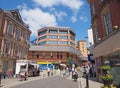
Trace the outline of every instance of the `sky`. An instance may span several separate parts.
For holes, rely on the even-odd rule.
[[[2,8],[4,10],[9,10],[18,9],[24,22],[29,25],[29,27],[32,32],[30,39],[31,40],[37,38],[37,33],[38,29],[43,28],[41,27],[52,26],[69,27],[75,32],[76,32],[76,41],[83,40],[88,40],[84,38],[88,36],[88,35],[87,31],[89,27],[90,29],[91,24],[90,13],[89,5],[87,1],[88,0],[0,0],[0,8]]]

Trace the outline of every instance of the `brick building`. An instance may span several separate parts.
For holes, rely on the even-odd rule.
[[[91,16],[92,22],[91,20],[92,25],[94,41],[94,48],[93,52],[96,63],[97,69],[97,79],[98,77],[100,81],[101,70],[100,69],[101,65],[108,64],[111,66],[115,73],[113,73],[115,81],[116,79],[116,84],[120,84],[120,66],[119,67],[120,63],[120,11],[118,10],[120,7],[120,0],[88,0],[89,4],[90,4]]]
[[[75,42],[75,37],[76,39],[75,35],[77,35],[68,27],[45,27],[38,30],[38,45],[31,45],[29,51],[28,58],[29,60],[33,60],[37,62],[38,62],[38,64],[43,62],[43,63],[47,62],[54,63],[60,63],[58,64],[62,63],[67,64],[67,60],[70,56],[75,64],[76,63],[78,62],[78,55],[80,55],[81,54],[79,50],[77,50]]]
[[[25,24],[22,19],[18,10],[17,9],[13,10],[7,10],[5,11],[0,8],[0,71],[10,71],[14,72],[15,70],[15,68],[16,60],[21,59],[27,59],[27,55],[29,48],[29,43],[31,31],[28,29],[28,25]]]
[[[88,52],[86,42],[86,40],[79,40],[78,43],[78,50],[82,51],[81,52],[81,54],[82,56],[87,58],[88,56]]]
[[[54,45],[71,46],[75,48],[76,46],[76,40],[75,42],[76,37],[76,33],[73,31],[72,31],[70,27],[45,27],[38,30],[38,45],[52,45],[50,46]]]

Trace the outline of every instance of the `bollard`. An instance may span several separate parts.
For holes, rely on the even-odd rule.
[[[86,74],[86,88],[89,88],[89,85],[88,74]]]

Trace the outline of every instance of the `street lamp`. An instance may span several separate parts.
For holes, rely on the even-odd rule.
[[[88,75],[88,69],[89,71],[88,66],[84,66],[84,68],[86,75],[86,88],[89,88],[89,84]]]
[[[1,83],[1,79],[2,73],[0,73],[0,87],[2,87]],[[2,54],[0,52],[0,59],[1,61]],[[0,64],[0,69],[2,67]]]

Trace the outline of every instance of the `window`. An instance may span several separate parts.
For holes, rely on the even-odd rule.
[[[50,56],[50,58],[53,58],[53,53],[51,51]]]
[[[27,42],[27,33],[24,33],[23,37],[25,42]]]
[[[43,36],[38,39],[41,40],[48,38],[47,37],[47,36]]]
[[[71,36],[75,36],[75,33],[71,31],[70,32]]]
[[[38,54],[37,52],[36,57],[39,58],[39,53]]]
[[[106,35],[108,35],[111,31],[112,33],[112,25],[110,13],[109,12],[107,13],[103,16],[105,29]]]
[[[59,36],[60,39],[68,39],[68,36]]]
[[[95,26],[94,32],[95,30],[95,39],[97,43],[98,41],[98,31],[96,27]]]
[[[57,58],[58,58],[62,59],[63,57],[62,52],[58,52],[57,54]]]
[[[69,33],[65,30],[60,30],[60,34],[67,34]]]
[[[48,44],[58,44],[58,42],[56,41],[48,41]]]
[[[46,44],[46,41],[42,41],[44,42],[41,42],[37,45],[42,45]]]
[[[42,56],[42,58],[45,58],[45,53],[43,53]]]
[[[17,35],[16,33],[17,36],[17,39],[20,39],[21,35],[21,33],[20,29],[15,30],[17,31]]]
[[[15,49],[15,56],[18,56],[18,46],[16,46]]]
[[[70,45],[72,46],[76,45],[74,43],[70,42]]]
[[[23,47],[22,50],[22,58],[25,59],[27,55],[27,51],[25,47]]]
[[[49,38],[53,39],[57,39],[59,37],[57,36],[50,35]]]
[[[8,34],[11,35],[12,35],[13,30],[13,26],[10,22],[9,24],[8,29]]]
[[[70,40],[76,41],[74,40],[76,39],[70,36]]]
[[[57,34],[57,30],[49,30],[49,33],[53,34]]]
[[[7,41],[6,46],[5,53],[8,54],[10,54],[10,43],[8,42]]]
[[[46,30],[39,32],[38,35],[39,36],[47,33],[47,30]]]
[[[60,41],[60,44],[68,44],[68,42],[64,41]]]
[[[95,6],[96,5],[92,4],[92,15],[96,14],[95,13]]]

